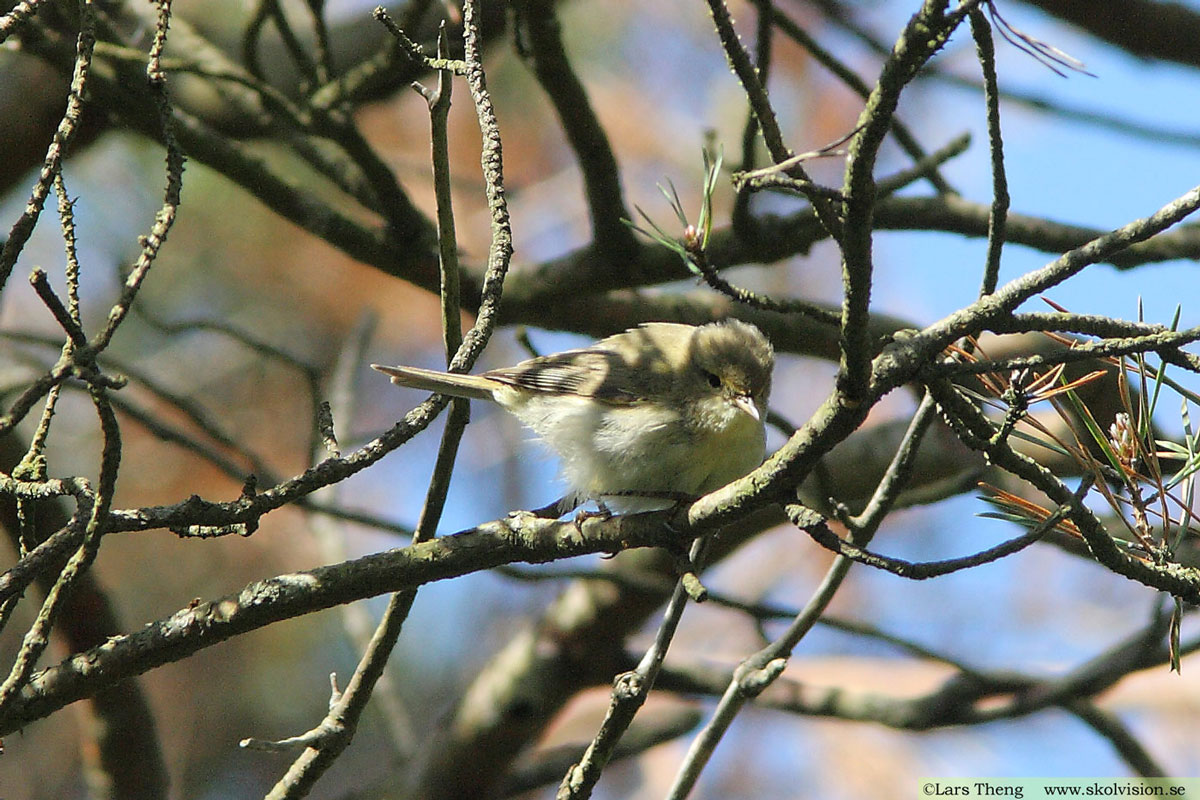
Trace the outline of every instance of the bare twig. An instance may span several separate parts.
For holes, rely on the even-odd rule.
[[[31,235],[60,169],[64,154],[78,128],[89,79],[95,40],[96,10],[92,4],[81,0],[79,4],[80,26],[77,40],[74,70],[66,108],[49,146],[38,177],[24,210],[10,230],[0,250],[0,290],[4,287],[20,253]],[[36,4],[21,4],[0,20],[14,26],[36,10]],[[0,40],[7,37],[0,26]]]
[[[439,188],[439,235],[444,238],[443,253],[451,253],[442,263],[444,340],[458,345],[453,355],[447,352],[451,369],[469,369],[489,338],[511,252],[511,239],[503,190],[500,141],[479,57],[478,0],[464,7],[464,33],[466,71],[484,140],[484,163],[488,197],[494,213],[492,256],[484,283],[486,297],[475,325],[465,339],[461,338],[457,287],[457,262],[449,195],[449,167],[445,129],[450,99],[449,75],[440,75],[438,96],[431,99],[430,108],[434,129],[434,150],[435,182]],[[361,715],[385,667],[416,596],[416,586],[394,594],[345,691],[338,696],[301,754],[267,796],[276,799],[303,797],[351,741]],[[457,449],[467,418],[465,401],[457,401],[443,437],[425,505],[414,536],[414,547],[431,541],[443,508]],[[387,18],[378,8],[376,18]],[[451,270],[456,277],[446,277]]]
[[[597,733],[578,762],[569,769],[560,784],[556,797],[560,800],[576,800],[589,797],[603,770],[611,759],[622,736],[647,698],[654,684],[680,620],[688,598],[686,577],[690,572],[680,577],[672,593],[653,641],[634,670],[618,675],[615,680],[608,711]],[[693,569],[698,570],[709,540],[702,538],[694,541],[689,556]]]
[[[1003,141],[1001,137],[999,95],[995,65],[994,46],[989,25],[983,12],[977,9],[969,14],[971,31],[976,43],[976,48],[984,79],[984,92],[987,109],[987,119],[989,146],[992,170],[993,200],[988,223],[988,248],[980,295],[987,295],[994,291],[997,285],[1009,203],[1006,174],[1004,168]]]

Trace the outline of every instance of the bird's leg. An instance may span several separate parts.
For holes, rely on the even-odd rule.
[[[597,519],[606,520],[612,517],[613,513],[602,500],[597,500],[598,511],[592,511],[585,509],[579,509],[576,513],[574,521],[576,529],[582,533],[582,527],[583,523],[590,519]]]

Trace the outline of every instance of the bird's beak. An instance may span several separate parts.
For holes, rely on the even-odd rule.
[[[739,395],[733,400],[736,406],[751,416],[756,421],[761,421],[761,416],[758,408],[751,397],[747,395]]]

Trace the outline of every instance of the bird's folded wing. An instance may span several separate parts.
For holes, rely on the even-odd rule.
[[[552,394],[573,394],[616,404],[636,402],[645,396],[644,387],[638,385],[630,368],[617,352],[593,348],[586,348],[561,352],[532,359],[513,366],[486,372],[485,376],[505,384],[530,391]]]

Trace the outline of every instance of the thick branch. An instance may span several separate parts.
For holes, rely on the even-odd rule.
[[[251,584],[236,594],[190,606],[135,633],[119,636],[33,675],[25,690],[16,697],[7,716],[0,720],[0,735],[10,733],[75,701],[97,694],[121,681],[246,632],[277,622],[342,604],[516,562],[542,563],[567,557],[642,547],[680,547],[687,539],[663,526],[663,514],[627,516],[573,523],[539,519],[527,514],[517,514],[473,529],[406,548],[370,555],[353,561],[280,576]]]

